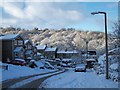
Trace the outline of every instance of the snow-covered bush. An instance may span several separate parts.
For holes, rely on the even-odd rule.
[[[109,66],[109,78],[115,82],[118,82],[119,81],[119,77],[118,73],[120,72],[118,68],[119,65],[118,64],[120,56],[119,55],[119,48],[115,48],[117,49],[110,50],[108,54],[109,54],[108,60]],[[101,56],[100,56],[98,60],[98,62],[99,64],[94,67],[95,72],[98,74],[106,74],[106,59],[105,61],[106,57],[105,59],[105,54]]]

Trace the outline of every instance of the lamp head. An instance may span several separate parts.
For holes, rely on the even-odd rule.
[[[106,12],[102,12],[98,11],[99,12],[94,12],[90,13],[93,15],[98,14],[106,14]]]
[[[92,12],[91,14],[93,15],[98,14],[100,13],[96,12]]]

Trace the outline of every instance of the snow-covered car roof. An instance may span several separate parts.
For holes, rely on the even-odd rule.
[[[20,61],[25,62],[25,60],[24,59],[16,58],[15,59],[16,61]]]
[[[87,66],[84,64],[79,64],[75,67],[78,68],[85,68]]]
[[[72,59],[68,59],[70,58],[66,59],[62,59],[62,61],[72,61]]]
[[[86,59],[86,61],[97,61],[94,59]]]
[[[29,61],[31,62],[35,62],[35,60],[33,59],[31,60]]]

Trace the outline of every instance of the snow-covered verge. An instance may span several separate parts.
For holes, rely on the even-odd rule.
[[[119,79],[118,74],[120,72],[118,68],[119,64],[120,56],[120,48],[116,48],[112,50],[111,50],[108,52],[109,56],[108,56],[109,70],[109,78],[116,82],[118,82]],[[101,56],[100,56],[98,60],[99,65],[95,68],[96,73],[100,75],[101,74],[105,74],[106,72],[106,59],[105,54]]]
[[[56,76],[52,76],[52,77],[46,80],[42,83],[42,87],[47,88],[118,88],[118,86],[117,82],[112,82],[111,80],[107,80],[105,79],[105,75],[99,75],[101,76],[95,75],[97,74],[92,71],[82,72],[74,72],[74,70],[69,70],[71,71],[68,71],[62,74]]]
[[[55,71],[57,69],[52,70],[48,69],[44,68],[46,69],[40,69],[39,67],[33,68],[31,68],[27,66],[20,66],[9,64],[1,63],[0,61],[0,65],[8,65],[8,70],[6,70],[2,68],[0,68],[0,70],[2,73],[2,79],[0,79],[0,82],[6,80],[15,78],[19,78],[19,77],[31,75],[44,73],[49,72]],[[40,61],[36,63],[38,66],[43,66],[43,63]]]

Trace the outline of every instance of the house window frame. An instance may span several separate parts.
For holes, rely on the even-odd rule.
[[[28,49],[32,49],[32,46],[28,44]]]
[[[17,45],[18,43],[16,39],[14,42],[14,45]]]
[[[15,57],[19,57],[19,53],[17,52],[15,52]]]
[[[23,45],[23,41],[22,40],[18,40],[18,45]]]

